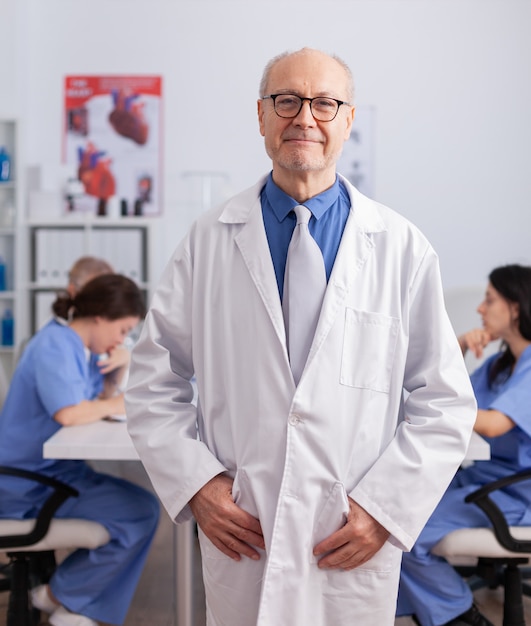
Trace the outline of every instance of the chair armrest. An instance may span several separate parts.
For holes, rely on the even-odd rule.
[[[494,533],[500,544],[508,550],[519,553],[531,553],[531,541],[524,541],[516,539],[511,533],[506,519],[503,513],[500,509],[488,495],[492,492],[501,489],[505,487],[531,478],[531,470],[525,470],[491,482],[466,496],[465,502],[475,504],[482,509],[492,523]]]
[[[65,500],[70,497],[77,497],[80,493],[70,486],[60,481],[48,476],[27,470],[12,467],[0,466],[0,474],[19,478],[36,482],[54,489],[41,508],[35,521],[35,525],[29,533],[17,535],[0,536],[0,548],[12,548],[28,546],[38,542],[46,535],[52,519],[56,511]]]

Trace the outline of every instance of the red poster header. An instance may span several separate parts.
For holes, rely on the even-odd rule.
[[[108,94],[114,91],[129,91],[138,94],[161,96],[161,76],[109,76],[69,76],[65,77],[65,105],[67,109],[78,107],[94,96]]]

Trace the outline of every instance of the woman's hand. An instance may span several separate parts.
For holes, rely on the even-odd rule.
[[[117,369],[128,367],[130,360],[130,351],[124,346],[118,346],[112,350],[106,355],[100,358],[98,365],[102,374],[105,375]]]
[[[101,395],[102,398],[110,398],[120,392],[123,388],[125,379],[130,363],[130,352],[125,346],[121,345],[113,349],[106,355],[102,355],[98,361],[100,372],[103,376],[103,391]]]
[[[486,330],[477,328],[479,329],[474,329],[458,337],[458,341],[462,351],[462,355],[466,355],[467,350],[471,350],[476,357],[477,358],[481,358],[483,354],[483,350],[491,341],[496,340]]]

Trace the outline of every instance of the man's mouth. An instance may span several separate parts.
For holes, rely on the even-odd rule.
[[[284,141],[306,142],[311,143],[319,143],[320,139],[313,137],[302,135],[286,135],[282,137]]]

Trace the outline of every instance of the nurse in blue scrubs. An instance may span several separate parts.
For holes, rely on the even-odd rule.
[[[485,515],[478,507],[464,502],[465,496],[488,482],[531,467],[531,267],[508,265],[491,271],[485,297],[478,310],[483,322],[483,327],[469,332],[458,338],[464,355],[468,349],[481,358],[484,347],[492,341],[501,340],[501,351],[488,359],[472,374],[471,378],[478,405],[475,430],[489,441],[491,449],[491,460],[478,462],[459,471],[419,537],[412,551],[403,555],[397,615],[414,615],[417,622],[423,626],[464,626],[470,624],[476,626],[493,626],[475,607],[470,589],[447,561],[431,554],[431,548],[444,536],[457,528],[490,526]],[[500,491],[492,494],[492,498],[505,514],[511,526],[531,525],[531,486],[528,481],[510,487],[510,492]]]
[[[153,494],[130,482],[94,471],[84,461],[43,459],[43,443],[61,427],[93,422],[112,414],[124,414],[123,394],[118,390],[125,365],[112,370],[97,355],[113,352],[145,315],[144,298],[134,282],[119,274],[106,274],[89,281],[73,298],[68,295],[58,297],[53,308],[55,317],[31,339],[24,351],[13,377],[0,417],[0,464],[41,472],[71,485],[79,491],[79,497],[68,499],[57,512],[57,517],[74,517],[97,521],[106,527],[111,538],[107,544],[94,550],[78,550],[69,555],[57,568],[48,586],[37,587],[32,594],[34,605],[51,614],[48,622],[54,626],[97,626],[98,622],[121,625],[124,620],[158,523],[159,505]],[[48,494],[47,489],[3,475],[0,479],[0,517],[34,517]]]

